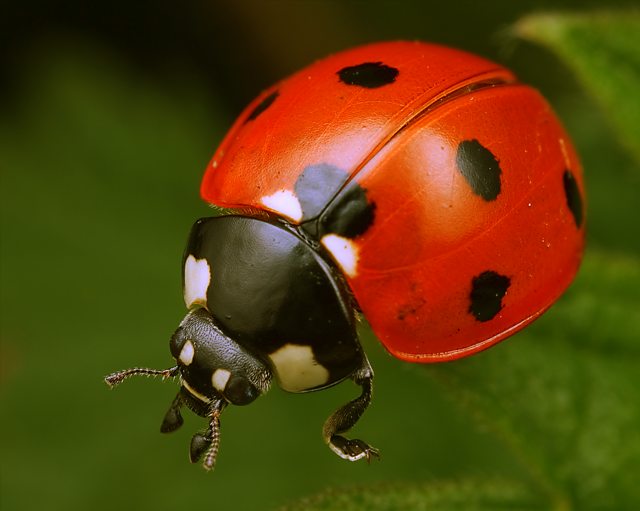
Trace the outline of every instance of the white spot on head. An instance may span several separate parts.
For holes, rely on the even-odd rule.
[[[329,234],[322,237],[321,242],[324,247],[328,250],[341,268],[347,275],[353,277],[357,274],[358,252],[357,246],[349,239],[333,234]]]
[[[194,347],[191,341],[187,340],[183,346],[180,353],[179,358],[183,365],[187,366],[191,364],[193,360],[194,354]]]
[[[185,263],[184,274],[184,298],[186,306],[190,309],[195,305],[199,305],[207,307],[207,292],[211,279],[211,271],[205,258],[197,260],[193,255],[189,255]]]
[[[327,383],[330,375],[328,370],[317,362],[314,357],[311,347],[302,345],[286,344],[275,352],[269,355],[274,367],[281,387],[285,390],[292,392],[301,392]]]
[[[227,369],[216,369],[212,375],[212,386],[220,392],[223,392],[229,379],[231,374]]]
[[[271,195],[262,197],[261,201],[265,206],[295,222],[302,220],[303,215],[301,206],[299,200],[292,191],[286,190],[281,190]]]

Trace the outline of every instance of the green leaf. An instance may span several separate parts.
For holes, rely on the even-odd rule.
[[[597,12],[586,14],[538,14],[524,17],[513,28],[518,36],[547,47],[558,55],[571,68],[587,90],[596,98],[617,131],[621,141],[640,162],[640,76],[640,10],[627,11]]]
[[[461,481],[457,482],[422,484],[384,484],[373,487],[363,487],[339,490],[329,490],[310,498],[304,499],[279,511],[394,511],[404,509],[414,511],[445,511],[449,510],[486,511],[499,509],[520,510],[542,510],[546,508],[540,501],[530,494],[527,489],[516,483],[504,481]]]
[[[636,481],[640,470],[640,342],[640,263],[637,259],[616,257],[611,254],[591,253],[586,260],[580,277],[574,286],[546,317],[515,338],[481,355],[450,364],[426,368],[428,373],[442,383],[448,392],[487,427],[494,431],[515,454],[529,473],[532,484],[545,494],[554,508],[584,509],[630,509],[640,504],[640,489]]]

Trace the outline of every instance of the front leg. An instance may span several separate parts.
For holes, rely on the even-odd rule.
[[[360,418],[370,403],[372,394],[373,371],[367,359],[364,356],[362,366],[350,377],[354,382],[362,387],[361,395],[335,411],[326,421],[323,428],[323,437],[325,441],[334,452],[343,459],[354,461],[364,458],[369,462],[373,458],[379,458],[379,451],[361,440],[357,439],[348,439],[341,435],[350,430]]]

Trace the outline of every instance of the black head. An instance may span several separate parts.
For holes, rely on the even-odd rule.
[[[271,371],[260,359],[255,357],[223,333],[216,325],[212,317],[206,309],[198,307],[189,312],[172,337],[170,343],[171,352],[178,365],[166,370],[135,368],[111,374],[104,379],[111,388],[133,375],[160,376],[164,378],[180,376],[181,388],[164,417],[160,430],[164,433],[175,431],[184,423],[180,409],[185,405],[200,416],[208,418],[209,425],[206,431],[196,433],[192,438],[190,449],[190,460],[195,462],[204,457],[203,466],[210,471],[215,465],[219,443],[220,414],[227,404],[246,405],[268,390],[271,382]]]
[[[178,365],[182,384],[187,392],[205,404],[217,397],[221,397],[229,403],[237,405],[247,405],[269,389],[271,381],[271,372],[265,364],[223,333],[215,324],[213,318],[205,308],[197,308],[188,313],[172,337],[170,343],[171,352]]]

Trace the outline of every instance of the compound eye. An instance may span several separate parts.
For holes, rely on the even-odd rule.
[[[170,343],[170,350],[173,357],[178,360],[186,340],[186,336],[182,327],[179,327],[174,333],[171,338]]]
[[[229,379],[224,390],[224,396],[232,403],[236,405],[246,405],[254,401],[260,394],[257,388],[249,382],[246,378],[239,376],[232,376]]]

